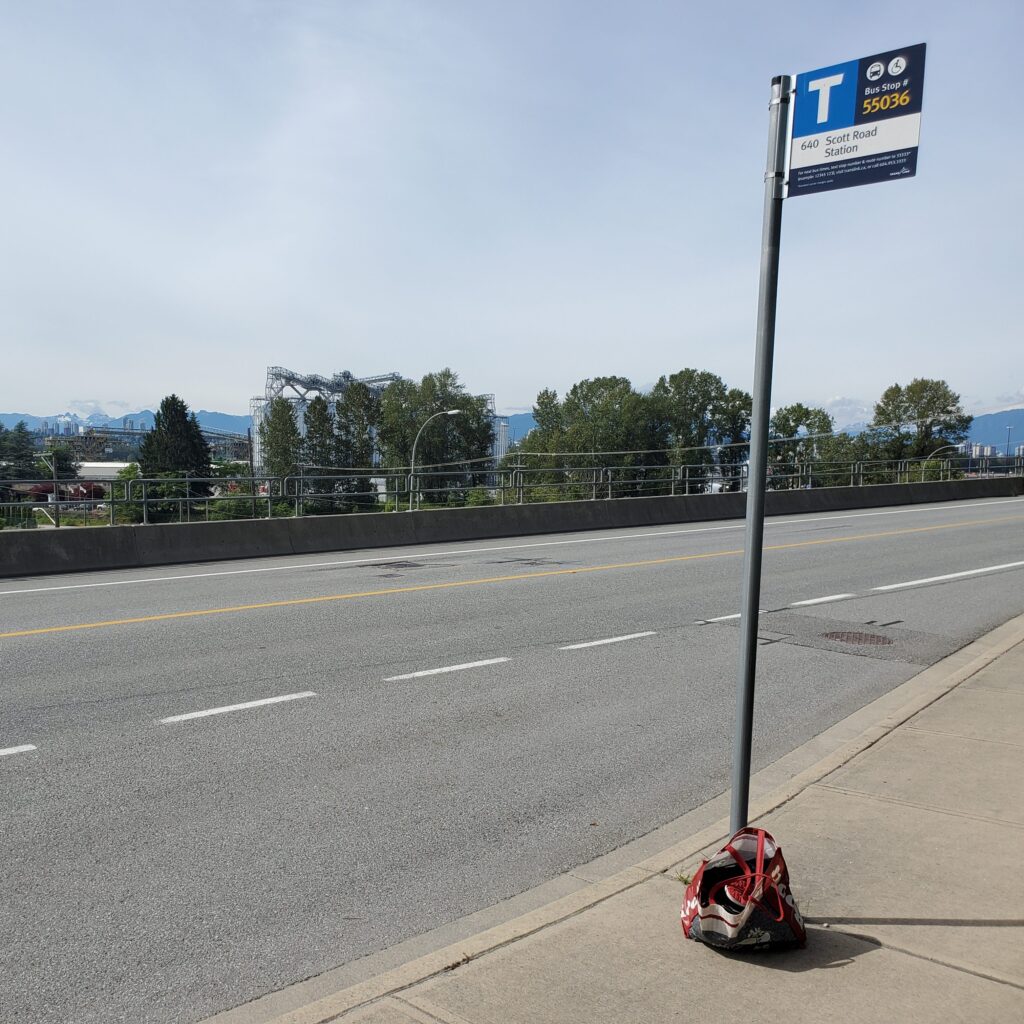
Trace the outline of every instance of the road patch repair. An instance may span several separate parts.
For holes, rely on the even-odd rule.
[[[810,936],[806,950],[736,958],[684,942],[677,917],[685,885],[701,861],[729,837],[726,793],[652,833],[492,909],[210,1018],[206,1024],[318,1024],[329,1021],[472,1024],[564,1021],[596,1024],[636,1020],[719,1019],[724,993],[748,993],[757,1004],[784,1007],[787,1019],[817,1023],[825,1018],[874,1024],[889,1020],[994,1022],[1016,1019],[1024,992],[1024,895],[1012,885],[1024,824],[1018,766],[1023,746],[1017,725],[1024,696],[1024,616],[1019,616],[933,665],[758,773],[752,779],[751,824],[786,836],[786,851]],[[949,878],[964,865],[972,865],[972,890],[957,897]],[[992,903],[974,898],[983,892],[1000,894]]]

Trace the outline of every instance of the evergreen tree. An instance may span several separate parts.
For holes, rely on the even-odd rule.
[[[36,462],[35,440],[24,421],[19,421],[14,428],[5,433],[5,450],[4,458],[7,464],[4,474],[8,479],[34,479],[39,477]],[[49,471],[43,475],[49,477]]]
[[[294,409],[291,403],[282,397],[271,399],[266,416],[259,426],[262,455],[263,471],[271,477],[283,477],[295,474],[302,450],[302,438],[296,422]]]
[[[374,465],[376,440],[380,425],[381,403],[377,394],[365,384],[353,381],[345,390],[336,404],[338,451],[338,464],[349,468],[368,469]],[[375,505],[378,497],[373,492],[372,478],[368,473],[347,477],[343,488],[351,497],[351,503],[356,506]]]
[[[304,416],[305,432],[301,448],[303,460],[306,465],[300,470],[300,475],[323,478],[337,475],[337,441],[332,416],[326,399],[317,394],[307,405]],[[303,482],[303,493],[324,494],[332,495],[335,489],[331,480],[317,479]],[[321,500],[305,506],[306,513],[329,513],[335,511],[332,500]]]
[[[139,448],[139,463],[143,477],[163,475],[187,475],[195,477],[209,477],[211,473],[211,453],[194,413],[190,413],[187,404],[174,394],[163,399],[155,415],[153,429],[146,434]]]
[[[318,395],[309,402],[304,414],[305,434],[302,446],[303,461],[311,467],[310,472],[316,475],[321,475],[322,471],[331,469],[337,465],[337,440],[333,421],[327,401],[322,396]]]

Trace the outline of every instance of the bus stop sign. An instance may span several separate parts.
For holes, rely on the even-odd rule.
[[[788,187],[789,197],[913,176],[916,170],[922,103],[926,44],[922,43],[798,75],[796,81]]]

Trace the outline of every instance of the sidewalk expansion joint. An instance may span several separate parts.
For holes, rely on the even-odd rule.
[[[972,735],[966,735],[953,732],[934,730],[908,725],[908,730],[925,734],[949,739],[964,740],[1007,746],[1017,749],[1024,749],[1024,744]]]
[[[875,801],[918,809],[947,816],[983,822],[995,825],[1004,826],[1017,830],[1024,831],[1024,823],[990,816],[954,810],[930,804],[906,800],[886,795],[870,793],[829,784],[823,782],[815,784],[813,788],[824,789],[843,795],[863,798],[868,800]]]
[[[419,1014],[438,1024],[473,1024],[468,1019],[449,1009],[439,1007],[420,993],[413,997],[395,996],[395,1001],[409,1007]]]
[[[1024,698],[1024,690],[1007,687],[1003,687],[984,685],[976,685],[971,688],[971,692],[980,691],[991,692],[1005,694],[1011,694],[1018,697]]]
[[[1024,991],[1024,983],[963,965],[920,953],[886,942],[875,937],[848,930],[838,925],[828,927],[827,931],[834,931],[870,945],[955,971],[976,977],[982,980]],[[821,926],[809,925],[811,930],[820,930]]]
[[[394,995],[386,998],[383,1002],[392,1002],[414,1019],[425,1024],[459,1024],[459,1022],[448,1017],[439,1015],[428,1010],[423,1006],[401,996]]]

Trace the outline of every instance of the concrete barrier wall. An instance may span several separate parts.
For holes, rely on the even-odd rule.
[[[702,495],[480,507],[410,513],[389,513],[189,524],[0,531],[0,577],[12,577],[188,563],[229,559],[340,551],[565,532],[647,526],[743,518],[746,494]],[[1024,495],[1024,479],[1005,477],[945,482],[769,492],[766,499],[767,515],[783,515],[982,498]]]

